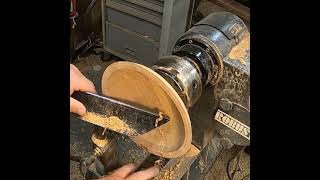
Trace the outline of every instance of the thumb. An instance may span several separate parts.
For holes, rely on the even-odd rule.
[[[111,176],[116,177],[125,178],[132,173],[137,169],[137,166],[134,164],[129,164],[125,165],[118,169],[113,173],[112,172]]]
[[[86,109],[84,105],[82,103],[71,97],[70,98],[70,112],[72,112],[77,114],[81,116],[85,114],[86,113]]]

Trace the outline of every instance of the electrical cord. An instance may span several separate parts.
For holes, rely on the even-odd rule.
[[[227,166],[227,175],[229,180],[233,180],[234,178],[235,173],[238,171],[241,171],[239,170],[240,168],[239,164],[241,155],[245,148],[246,147],[241,147],[241,148],[237,154],[231,159],[228,161]],[[237,162],[235,168],[235,170],[230,174],[229,168],[230,166],[231,161],[235,160],[237,157]]]
[[[242,180],[244,180],[250,176],[250,173],[248,174],[241,179]]]

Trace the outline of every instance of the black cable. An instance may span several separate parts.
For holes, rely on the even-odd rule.
[[[241,179],[239,180],[243,180],[250,176],[250,173],[248,174]]]
[[[225,149],[226,148],[222,148],[222,149],[216,157],[214,161],[211,165],[212,166],[207,167],[205,171],[204,173],[203,171],[203,174],[207,174],[215,164],[221,156]],[[207,157],[209,152],[207,150],[207,154],[206,157]],[[201,156],[201,157],[203,160],[205,159]]]
[[[229,160],[227,164],[227,175],[229,180],[232,180],[233,178],[233,176],[232,178],[229,172],[229,167],[230,163],[233,158]]]
[[[241,155],[245,148],[246,147],[242,147],[236,155],[228,161],[227,165],[226,169],[227,167],[227,175],[229,180],[233,180],[234,176],[235,173],[239,166],[240,158]],[[232,173],[232,176],[230,173],[229,169],[231,161],[232,161],[237,158],[237,163],[235,169]]]

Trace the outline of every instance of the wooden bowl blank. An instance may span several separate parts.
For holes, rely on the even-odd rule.
[[[190,149],[192,137],[192,133],[190,119],[186,107],[175,90],[170,86],[168,82],[155,72],[149,68],[142,65],[131,62],[122,61],[111,64],[105,71],[102,78],[102,91],[104,95],[122,100],[135,105],[147,107],[167,114],[170,118],[170,122],[141,136],[132,138],[133,141],[150,152],[156,155],[168,158],[178,157],[186,153]]]

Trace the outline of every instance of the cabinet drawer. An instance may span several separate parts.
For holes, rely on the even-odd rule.
[[[162,14],[152,10],[148,9],[126,1],[120,0],[106,0],[106,6],[117,10],[128,14],[150,22],[158,25],[161,26],[162,22]]]
[[[118,25],[130,30],[138,33],[144,36],[146,36],[157,41],[160,41],[161,33],[161,26],[159,26],[150,22],[144,20],[122,12],[111,8],[108,8],[106,14],[106,21],[110,22],[110,23]]]
[[[123,28],[119,26],[106,22],[106,33],[105,46],[106,50],[115,55],[126,60],[137,62],[150,66],[154,64],[158,60],[159,48],[159,43],[149,38],[147,38],[129,30]]]
[[[143,7],[156,11],[160,13],[163,13],[163,9],[164,5],[163,1],[157,0],[124,0],[126,1]]]

